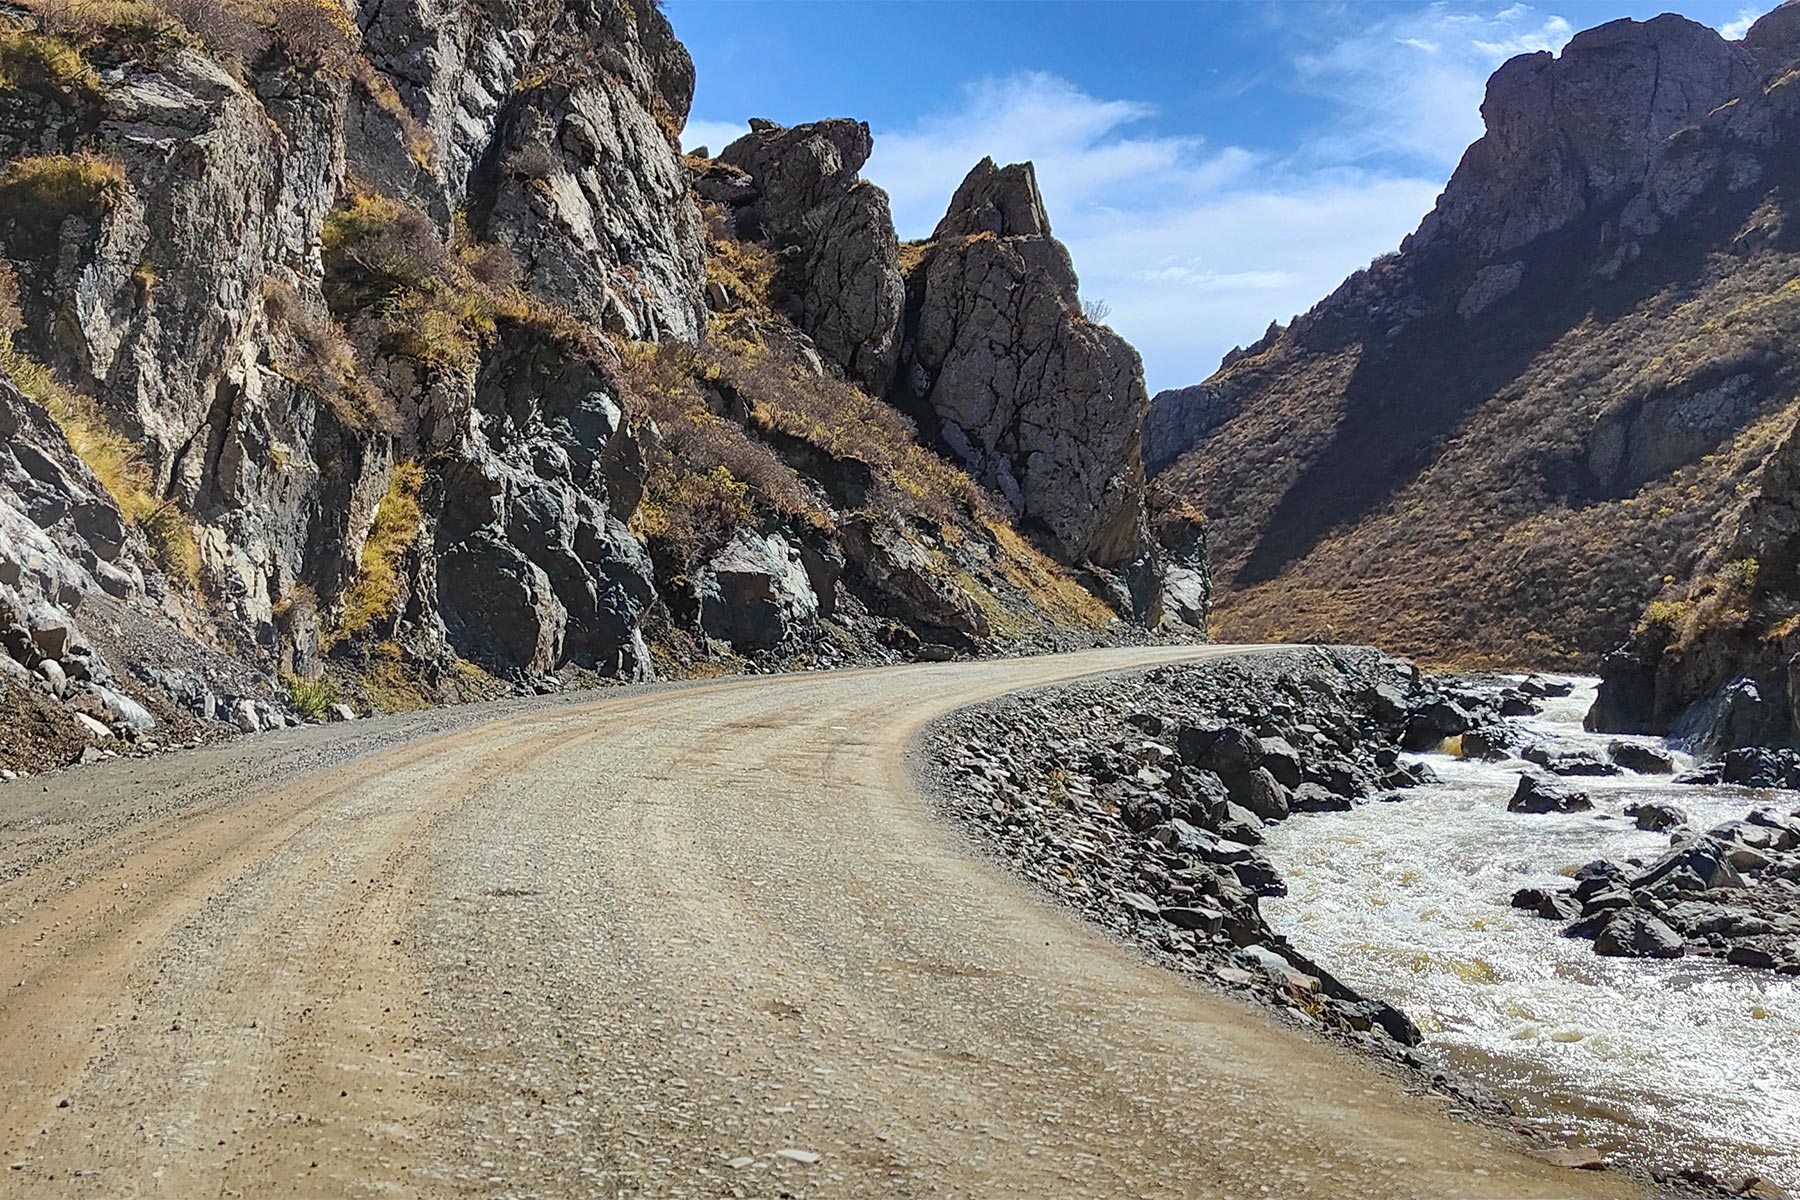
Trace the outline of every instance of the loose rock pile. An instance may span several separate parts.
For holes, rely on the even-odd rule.
[[[33,770],[88,763],[123,754],[146,754],[198,744],[206,728],[226,728],[252,733],[300,725],[303,719],[283,706],[255,697],[220,697],[188,678],[172,674],[163,694],[180,700],[190,711],[177,710],[158,698],[147,704],[129,694],[107,660],[60,609],[48,604],[28,604],[0,587],[0,702],[6,705],[8,745],[0,748],[0,760]],[[339,704],[328,715],[335,719],[349,719],[355,715]],[[0,774],[0,781],[9,781],[27,772],[9,767]],[[30,754],[11,744],[11,734],[23,739]]]
[[[1675,828],[1670,850],[1652,863],[1595,861],[1577,871],[1573,886],[1564,890],[1522,889],[1513,896],[1513,905],[1548,919],[1571,922],[1564,931],[1569,936],[1591,938],[1602,956],[1673,958],[1691,954],[1722,959],[1733,964],[1800,975],[1800,808],[1786,814],[1766,806],[1699,834],[1687,827],[1685,814],[1673,806],[1651,803],[1636,806],[1632,814],[1641,829]]]
[[[927,734],[928,768],[945,809],[990,836],[1013,868],[1168,965],[1250,995],[1319,1027],[1413,1062],[1419,1031],[1398,1009],[1350,989],[1270,929],[1259,910],[1259,898],[1286,891],[1278,873],[1258,847],[1268,823],[1384,798],[1430,779],[1430,769],[1404,761],[1400,748],[1434,730],[1491,719],[1494,698],[1434,691],[1409,664],[1369,650],[1314,649],[1176,668],[1005,699],[957,714]]]

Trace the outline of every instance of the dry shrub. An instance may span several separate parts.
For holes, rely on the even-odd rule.
[[[559,343],[571,356],[597,358],[605,356],[593,334],[567,314],[527,295],[518,287],[519,271],[505,247],[476,241],[459,219],[447,247],[429,218],[406,204],[365,187],[356,187],[326,219],[322,235],[325,254],[325,294],[332,313],[339,319],[365,377],[383,378],[386,359],[405,359],[432,372],[472,374],[484,350],[498,339],[503,321]]]
[[[741,425],[713,410],[716,403],[702,387],[719,379],[718,366],[697,348],[680,344],[627,343],[621,379],[625,402],[634,416],[653,419],[662,435],[652,447],[648,488],[638,515],[639,531],[690,558],[712,548],[749,523],[757,506],[818,525],[828,520],[822,506],[768,447],[752,439]]]
[[[0,90],[25,91],[46,97],[69,109],[85,108],[97,102],[99,97],[99,77],[77,47],[61,37],[6,23],[0,25]]]
[[[313,316],[289,286],[272,280],[265,285],[265,307],[271,323],[289,331],[297,352],[291,361],[278,362],[275,367],[289,380],[326,403],[339,423],[348,429],[397,433],[401,426],[399,414],[391,399],[362,376],[356,355],[343,330],[334,320]]]
[[[54,238],[64,222],[73,217],[95,220],[114,209],[129,187],[123,166],[115,160],[88,152],[71,155],[35,156],[12,160],[0,173],[0,227],[11,227],[15,246],[37,247]]]

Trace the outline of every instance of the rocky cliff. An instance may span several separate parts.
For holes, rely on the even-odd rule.
[[[872,145],[866,125],[836,120],[786,131],[763,122],[715,161],[678,151],[694,82],[691,60],[652,0],[297,0],[76,5],[35,1],[0,5],[0,369],[0,627],[10,629],[4,704],[42,733],[0,744],[0,756],[37,767],[101,738],[148,741],[600,678],[810,665],[1065,644],[1206,616],[1204,537],[1186,528],[1164,552],[1149,537],[1135,438],[1144,392],[1135,353],[1080,320],[1072,272],[1037,203],[1033,229],[993,229],[991,239],[1031,307],[983,316],[979,345],[965,315],[981,281],[960,267],[913,286],[881,191],[856,176]],[[978,394],[990,410],[961,443],[914,417],[973,411]],[[951,215],[995,201],[960,193]]]
[[[1415,234],[1303,316],[1234,354],[1204,385],[1156,397],[1144,447],[1163,484],[1206,511],[1220,565],[1222,627],[1229,636],[1367,639],[1437,660],[1592,664],[1630,634],[1648,602],[1753,551],[1733,548],[1747,499],[1784,487],[1778,450],[1795,426],[1800,256],[1794,147],[1798,10],[1788,6],[1764,18],[1739,42],[1678,16],[1612,23],[1577,35],[1559,55],[1523,55],[1494,74],[1482,111],[1486,127]]]

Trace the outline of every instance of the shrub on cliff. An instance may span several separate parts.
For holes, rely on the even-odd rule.
[[[84,152],[72,155],[35,156],[16,159],[0,170],[0,228],[11,230],[10,244],[33,247],[53,238],[69,218],[97,220],[115,206],[129,187],[123,166],[116,161],[93,153]]]

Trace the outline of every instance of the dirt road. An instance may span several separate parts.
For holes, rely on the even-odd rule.
[[[933,818],[909,784],[904,745],[933,716],[1011,689],[1214,651],[1120,650],[1053,658],[777,678],[398,718],[263,737],[156,760],[120,762],[0,788],[0,1188],[4,1196],[1189,1197],[1579,1196],[1627,1194],[1625,1181],[1552,1169],[1503,1134],[1456,1122],[1368,1064],[1147,964],[1041,901]]]

